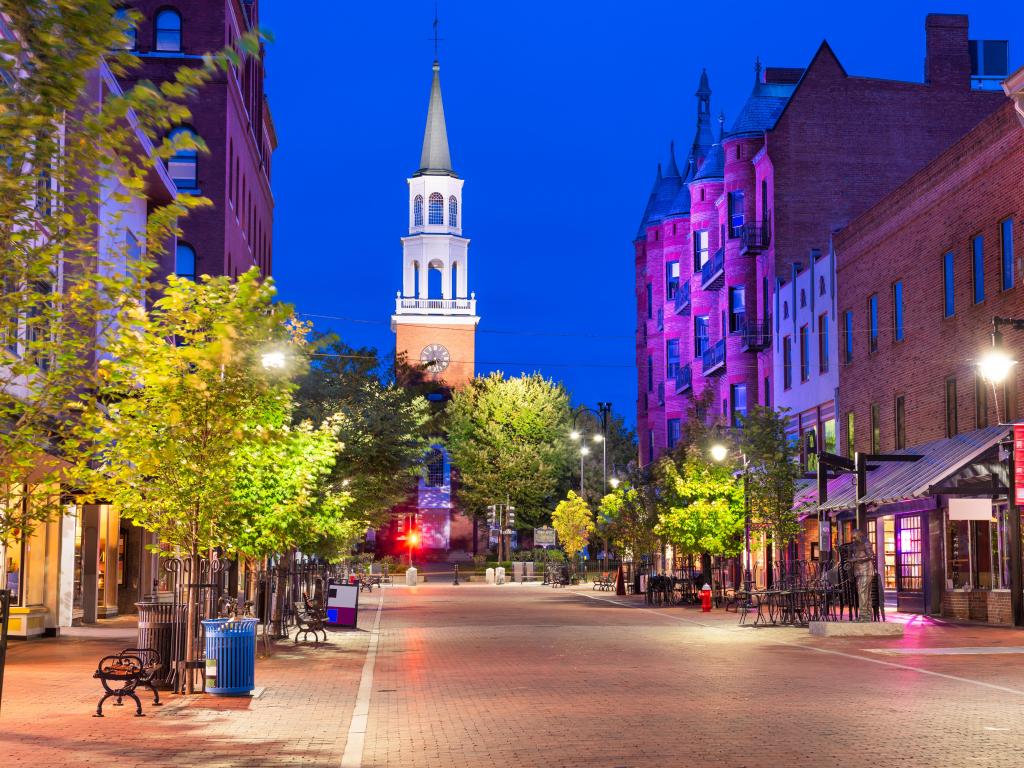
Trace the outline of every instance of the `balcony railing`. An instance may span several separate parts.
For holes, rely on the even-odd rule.
[[[719,287],[724,276],[724,247],[720,247],[709,260],[701,268],[701,284],[703,289],[706,290]]]
[[[737,330],[741,335],[741,348],[745,351],[760,351],[769,348],[772,342],[772,331],[771,316],[758,320],[744,320],[742,328]]]
[[[659,382],[657,391],[658,397],[658,404],[662,406],[665,404],[665,382]]]
[[[746,224],[740,228],[738,233],[741,240],[741,253],[750,252],[759,252],[765,249],[769,246],[771,238],[770,227],[767,222],[755,224]]]
[[[725,366],[725,359],[726,343],[724,337],[704,351],[702,357],[702,369],[705,376],[724,370]]]
[[[471,316],[476,315],[476,303],[475,294],[471,298],[441,299],[427,299],[396,296],[396,314],[431,314]]]
[[[684,314],[689,312],[691,304],[691,283],[687,280],[679,285],[674,297],[674,309],[676,314]]]
[[[675,379],[675,393],[680,394],[692,388],[692,369],[690,364],[686,364],[679,369],[678,374]]]

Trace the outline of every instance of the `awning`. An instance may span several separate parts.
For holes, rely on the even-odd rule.
[[[877,462],[867,474],[867,493],[858,500],[856,493],[856,477],[854,473],[846,473],[829,481],[827,502],[818,506],[822,511],[838,511],[852,509],[859,503],[880,505],[929,496],[929,489],[994,446],[1008,435],[1010,426],[999,425],[893,452],[897,454],[922,456],[917,462]]]

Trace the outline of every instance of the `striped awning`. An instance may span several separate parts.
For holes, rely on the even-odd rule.
[[[858,500],[856,492],[856,477],[854,473],[846,473],[829,481],[827,501],[817,507],[823,511],[839,511],[853,509],[860,503],[881,505],[929,496],[929,489],[994,446],[1009,434],[1010,426],[999,425],[893,452],[894,454],[919,455],[920,459],[914,462],[877,462],[867,474],[867,493]]]

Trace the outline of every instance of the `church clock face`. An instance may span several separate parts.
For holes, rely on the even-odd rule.
[[[420,360],[428,373],[435,374],[439,374],[448,368],[450,361],[450,355],[448,350],[444,346],[435,343],[427,346],[423,349],[420,355]]]

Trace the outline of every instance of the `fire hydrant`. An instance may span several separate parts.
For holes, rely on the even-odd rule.
[[[702,612],[711,612],[712,591],[710,585],[706,583],[701,590],[700,593]]]

